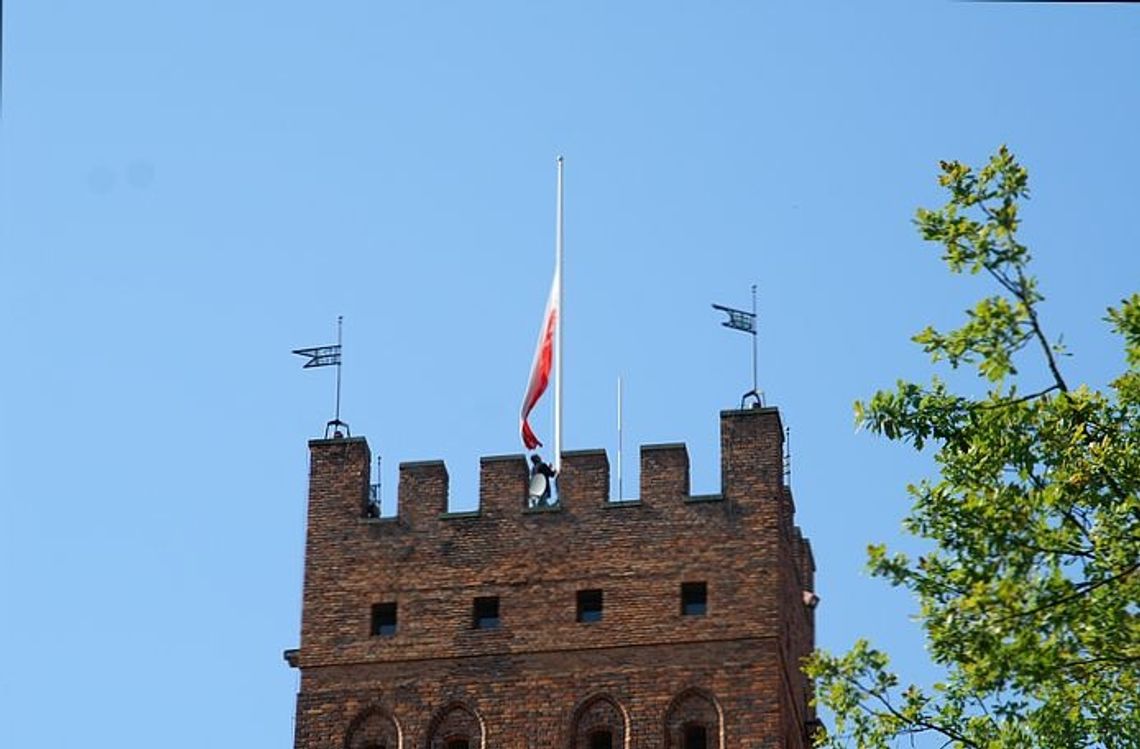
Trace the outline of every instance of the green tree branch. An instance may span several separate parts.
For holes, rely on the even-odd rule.
[[[930,653],[947,677],[930,691],[913,686],[901,691],[884,655],[861,641],[843,657],[817,651],[806,667],[818,684],[818,701],[835,715],[836,731],[819,739],[830,746],[885,747],[914,733],[937,732],[953,747],[1140,748],[1140,449],[1140,293],[1109,309],[1106,319],[1123,340],[1129,368],[1103,392],[1067,383],[1041,323],[1038,306],[1044,299],[1028,269],[1031,253],[1017,238],[1020,202],[1028,197],[1028,173],[1003,146],[981,169],[942,161],[939,179],[949,198],[940,209],[918,209],[916,223],[923,239],[939,244],[951,273],[986,273],[1000,293],[977,302],[959,328],[944,333],[928,327],[913,338],[936,363],[970,367],[993,385],[982,399],[952,392],[937,376],[927,385],[905,382],[854,405],[858,425],[919,450],[933,444],[938,477],[907,488],[913,503],[903,526],[932,544],[933,550],[914,560],[870,546],[869,565],[872,573],[916,594]],[[1015,357],[1035,340],[1050,385],[1021,396]]]

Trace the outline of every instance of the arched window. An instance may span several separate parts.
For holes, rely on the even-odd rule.
[[[346,733],[344,745],[346,749],[399,749],[399,729],[393,717],[380,707],[370,707],[361,711],[351,722]]]
[[[665,722],[665,749],[723,749],[721,721],[721,710],[713,697],[701,690],[689,689],[678,695],[671,704],[667,712]]]
[[[625,749],[628,729],[628,722],[626,714],[613,698],[605,695],[596,695],[583,702],[574,713],[570,746],[574,749]]]
[[[428,734],[428,749],[483,749],[483,722],[473,710],[460,703],[453,703],[438,712],[432,721]]]

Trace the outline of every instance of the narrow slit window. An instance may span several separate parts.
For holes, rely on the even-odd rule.
[[[704,616],[707,612],[707,584],[703,582],[688,582],[681,585],[681,614],[688,616]]]
[[[499,627],[500,623],[500,617],[499,598],[495,596],[493,597],[478,597],[474,599],[474,623],[473,625],[475,629],[495,629]]]
[[[579,590],[577,596],[577,612],[576,621],[587,623],[600,621],[603,617],[603,591],[599,589]]]
[[[371,636],[392,636],[396,634],[397,628],[397,602],[385,602],[372,605]]]

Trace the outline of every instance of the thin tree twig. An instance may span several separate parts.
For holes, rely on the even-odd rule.
[[[974,407],[980,410],[993,410],[1007,407],[1039,398],[1049,393],[1060,389],[1059,385],[1055,384],[1038,392],[1012,399],[1004,399],[996,403],[988,404],[979,404]]]
[[[1027,283],[1023,273],[1019,267],[1017,270],[1018,284],[1020,291],[1019,297],[1025,305],[1032,329],[1041,346],[1051,372],[1061,391],[1067,393],[1069,388],[1060,372],[1051,348],[1041,328],[1034,304],[1028,300]]]
[[[1035,607],[993,620],[995,624],[1034,615],[1048,609],[1053,608],[1083,597],[1094,590],[1124,578],[1140,569],[1140,562],[1136,562],[1123,570],[1107,578],[1077,586],[1074,592]]]
[[[852,677],[843,677],[847,682],[866,695],[872,698],[882,705],[891,716],[902,723],[904,727],[908,725],[918,726],[924,730],[930,730],[957,741],[966,746],[981,749],[980,745],[966,737],[964,734],[949,727],[938,724],[924,718],[909,718],[901,714],[883,694],[870,689]]]

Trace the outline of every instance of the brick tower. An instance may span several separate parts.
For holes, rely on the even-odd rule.
[[[794,504],[783,477],[783,428],[775,407],[721,413],[721,493],[702,497],[689,494],[689,457],[684,444],[642,446],[640,499],[609,501],[609,463],[603,450],[564,453],[556,507],[527,508],[528,467],[522,455],[482,458],[478,511],[448,513],[448,472],[442,461],[401,464],[396,518],[373,518],[369,514],[370,450],[364,438],[312,440],[301,646],[285,655],[301,672],[295,731],[295,749],[803,749],[816,722],[799,662],[813,648],[814,566],[810,545],[793,522]]]

